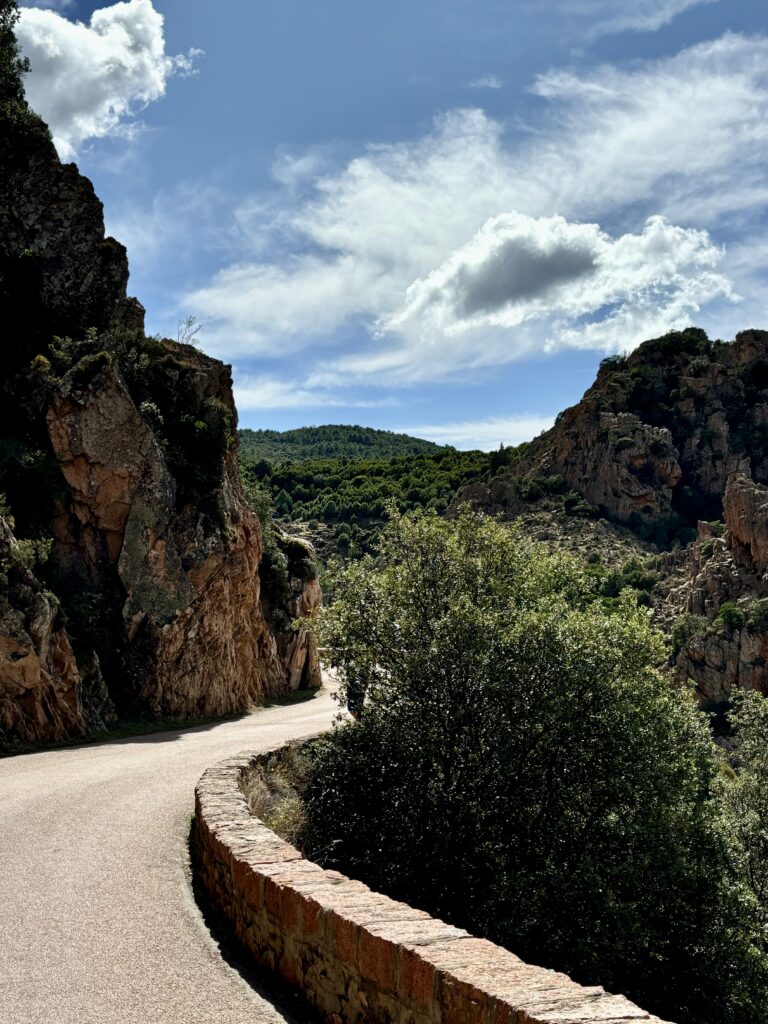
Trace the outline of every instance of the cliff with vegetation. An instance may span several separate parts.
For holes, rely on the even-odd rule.
[[[0,391],[0,742],[58,740],[99,730],[118,715],[203,717],[244,710],[266,697],[320,682],[313,639],[291,628],[294,617],[311,613],[321,599],[310,549],[278,533],[266,535],[242,493],[230,368],[189,346],[145,336],[142,306],[127,295],[128,263],[124,247],[105,235],[101,202],[75,165],[60,163],[45,125],[26,107],[20,87],[10,88],[19,69],[4,61],[0,117],[0,315],[4,339],[4,369]]]

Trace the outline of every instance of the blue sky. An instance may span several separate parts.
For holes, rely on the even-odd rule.
[[[76,160],[104,201],[107,226],[130,249],[131,291],[146,305],[148,331],[175,336],[179,320],[190,313],[202,321],[201,347],[234,365],[241,424],[282,429],[310,423],[354,422],[407,431],[456,445],[491,447],[532,437],[589,387],[601,357],[692,322],[725,339],[744,327],[767,326],[768,11],[755,0],[372,0],[137,0],[109,5],[50,0],[24,8],[18,35],[33,64],[27,92],[52,127],[62,158]]]

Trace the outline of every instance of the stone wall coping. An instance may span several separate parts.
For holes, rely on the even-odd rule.
[[[330,1024],[507,1024],[624,1024],[634,1021],[666,1024],[621,996],[609,994],[600,986],[583,987],[555,970],[527,964],[508,950],[371,890],[367,885],[304,859],[301,853],[252,815],[240,785],[243,774],[272,751],[259,753],[243,752],[206,770],[196,788],[197,855],[194,869],[213,903],[259,964],[279,973],[291,985],[299,989]]]

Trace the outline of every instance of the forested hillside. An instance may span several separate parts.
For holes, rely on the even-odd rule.
[[[448,508],[458,489],[470,481],[486,477],[519,450],[507,449],[501,453],[461,452],[448,448],[437,450],[434,454],[404,455],[386,458],[354,459],[346,457],[275,463],[243,458],[242,471],[247,493],[257,507],[269,506],[278,520],[304,524],[323,561],[336,554],[354,558],[375,549],[377,536],[384,520],[387,507],[392,502],[402,511],[431,507],[442,513]]]
[[[244,458],[274,462],[282,460],[301,461],[325,458],[347,457],[356,459],[363,458],[385,458],[390,456],[423,454],[440,450],[440,445],[404,434],[354,425],[325,425],[303,427],[287,431],[243,429],[239,431],[241,451]]]

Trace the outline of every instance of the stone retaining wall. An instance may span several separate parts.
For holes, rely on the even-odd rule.
[[[331,1024],[595,1024],[641,1021],[664,1024],[622,997],[608,994],[600,987],[582,987],[560,973],[526,964],[509,951],[370,890],[367,886],[303,859],[300,853],[250,814],[239,780],[258,756],[246,753],[217,765],[205,772],[196,789],[197,874],[200,883],[258,964],[278,973],[309,1000]]]

